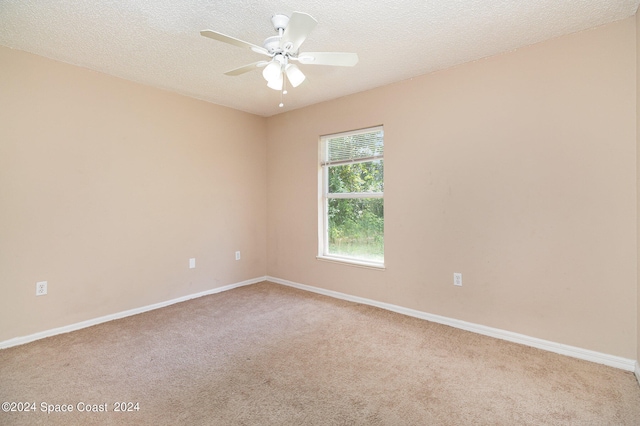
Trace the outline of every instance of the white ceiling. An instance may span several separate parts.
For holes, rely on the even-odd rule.
[[[50,58],[256,114],[266,116],[351,94],[511,50],[562,35],[590,28],[632,16],[638,8],[639,0],[310,0],[257,1],[233,0],[0,0],[0,44]],[[200,36],[199,30],[210,29],[259,45],[266,37],[276,35],[269,18],[275,13],[289,14],[294,11],[307,12],[319,22],[303,45],[300,51],[335,51],[356,52],[361,60],[354,68],[299,65],[309,79],[286,95],[284,108],[279,108],[280,93],[268,88],[259,70],[235,77],[225,76],[223,72],[266,58],[256,53]]]

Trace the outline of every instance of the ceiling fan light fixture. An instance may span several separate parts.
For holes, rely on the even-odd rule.
[[[262,74],[266,81],[270,82],[274,80],[281,79],[281,65],[279,61],[274,60],[267,65],[264,69]]]
[[[299,86],[306,78],[300,69],[295,65],[289,64],[286,68],[287,77],[291,83],[294,88]]]
[[[272,89],[276,90],[281,91],[283,87],[283,75],[279,73],[279,78],[276,78],[268,81],[267,86]]]

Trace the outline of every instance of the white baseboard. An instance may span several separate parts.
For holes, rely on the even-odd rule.
[[[102,323],[138,314],[196,298],[226,291],[236,288],[261,282],[267,281],[357,303],[378,307],[383,309],[488,336],[541,349],[568,356],[610,366],[635,373],[636,377],[640,383],[640,365],[637,361],[620,357],[558,343],[532,337],[508,331],[432,314],[399,306],[321,288],[306,285],[270,276],[264,276],[197,293],[166,301],[105,316],[25,336],[15,338],[0,342],[0,349],[7,348],[20,345],[44,338],[81,329]]]
[[[162,308],[177,303],[200,297],[222,292],[243,286],[254,284],[260,282],[265,281],[267,277],[260,277],[244,281],[181,297],[167,301],[108,315],[93,319],[25,336],[15,338],[0,342],[0,349],[2,349],[20,345],[44,338],[81,329],[102,323],[138,314],[152,310]]]
[[[635,373],[640,382],[640,368],[635,360],[620,357],[558,343],[532,337],[508,331],[423,312],[399,306],[328,290],[273,277],[267,276],[268,281],[344,300],[373,306],[406,315],[454,327],[460,329],[532,347],[584,360],[606,365]]]

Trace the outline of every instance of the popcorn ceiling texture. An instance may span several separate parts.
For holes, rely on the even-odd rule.
[[[366,2],[328,0],[268,1],[154,0],[0,0],[0,44],[126,79],[260,115],[268,116],[410,78],[629,17],[636,13],[640,0],[447,0],[373,0]],[[235,77],[224,76],[224,72],[265,58],[259,54],[199,36],[200,29],[211,29],[259,45],[267,37],[275,34],[269,18],[275,13],[290,14],[294,11],[307,12],[318,20],[318,25],[302,46],[301,51],[338,51],[357,52],[361,61],[353,68],[304,65],[300,67],[309,79],[285,96],[285,108],[278,108],[280,93],[267,88],[259,70]]]

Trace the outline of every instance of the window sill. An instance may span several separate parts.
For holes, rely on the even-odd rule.
[[[322,256],[320,255],[315,257],[317,260],[357,267],[368,269],[380,270],[384,271],[386,268],[383,263],[370,262],[354,259],[342,257],[334,256]]]

